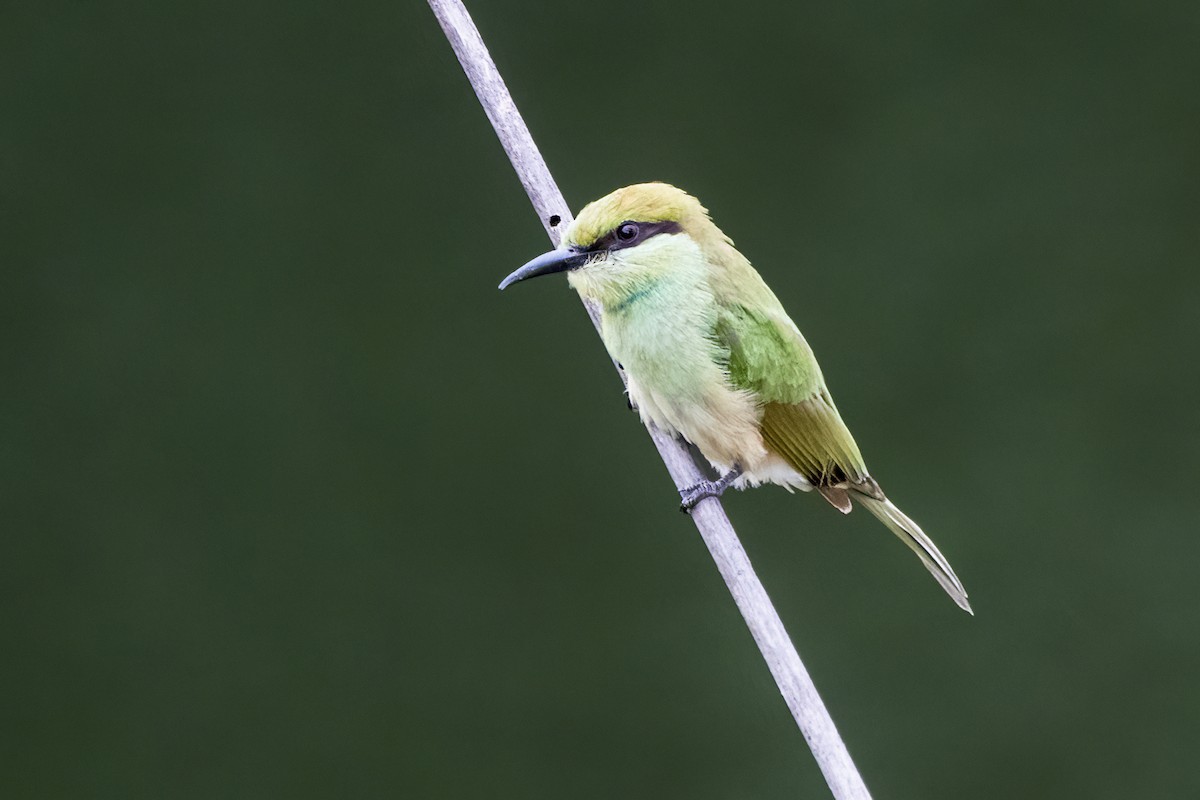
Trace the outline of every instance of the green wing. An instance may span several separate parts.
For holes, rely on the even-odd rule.
[[[741,304],[722,304],[714,334],[723,351],[728,351],[728,370],[731,384],[756,394],[763,408],[761,427],[764,445],[783,458],[815,487],[834,487],[840,484],[863,485],[872,485],[858,448],[832,401],[811,349],[781,307],[754,311]]]

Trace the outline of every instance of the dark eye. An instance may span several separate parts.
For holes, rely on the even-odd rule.
[[[639,233],[639,228],[636,223],[626,222],[619,226],[616,232],[617,238],[625,243],[636,239]]]

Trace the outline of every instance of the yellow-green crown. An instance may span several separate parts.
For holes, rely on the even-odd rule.
[[[686,231],[708,221],[707,212],[697,199],[680,189],[666,183],[652,182],[631,185],[617,190],[589,204],[583,208],[563,237],[563,245],[588,247],[625,221],[646,222],[677,222]]]

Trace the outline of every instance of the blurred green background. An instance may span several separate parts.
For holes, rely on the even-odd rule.
[[[737,613],[573,295],[555,278],[497,293],[498,280],[548,244],[432,15],[422,3],[3,3],[0,35],[0,797],[787,798],[828,794]],[[838,402],[880,481],[943,547],[970,591],[978,618],[959,613],[911,555],[873,519],[771,488],[730,496],[726,506],[869,784],[879,798],[1200,797],[1200,626],[1197,348],[1200,343],[1200,7],[1193,2],[637,3],[473,2],[473,12],[572,207],[632,181],[666,179],[698,195],[770,282],[816,349]]]

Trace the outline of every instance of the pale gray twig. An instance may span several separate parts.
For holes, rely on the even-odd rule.
[[[700,501],[691,515],[828,784],[836,800],[862,800],[871,797],[832,720],[717,498]],[[428,0],[512,163],[552,243],[558,244],[559,233],[572,219],[567,206],[487,50],[478,31],[460,0]],[[683,444],[660,431],[652,429],[651,436],[678,489],[693,485],[705,478]],[[597,309],[588,307],[589,316],[598,324]],[[553,216],[561,218],[558,226],[550,223]]]

